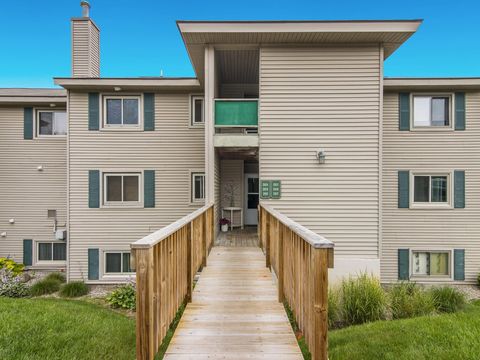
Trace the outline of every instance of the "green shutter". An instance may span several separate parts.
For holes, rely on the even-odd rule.
[[[90,248],[92,249],[88,249],[88,280],[98,280],[99,278],[99,249],[97,248]]]
[[[32,261],[33,245],[33,241],[30,239],[24,239],[23,242],[23,264],[26,266],[32,266]]]
[[[33,108],[24,108],[24,139],[33,139]]]
[[[462,281],[465,280],[465,273],[464,269],[465,265],[465,250],[463,249],[454,249],[454,280]]]
[[[154,131],[155,129],[155,98],[153,93],[144,93],[144,131]]]
[[[89,93],[88,96],[88,129],[91,130],[99,130],[100,115],[99,112],[99,93]]]
[[[153,170],[145,170],[144,173],[144,207],[147,208],[151,208],[155,207],[155,171]]]
[[[409,171],[398,171],[398,208],[409,208]]]
[[[454,170],[454,207],[457,208],[465,208],[465,171],[458,170]]]
[[[409,131],[410,129],[410,94],[408,93],[400,93],[399,96],[399,130],[402,131]]]
[[[409,280],[409,249],[398,249],[398,280]]]
[[[89,184],[89,196],[88,200],[89,208],[99,208],[100,202],[100,174],[99,170],[89,170],[89,178],[88,176]]]
[[[466,126],[465,111],[465,93],[461,92],[457,92],[456,94],[455,92],[455,130],[465,130]]]

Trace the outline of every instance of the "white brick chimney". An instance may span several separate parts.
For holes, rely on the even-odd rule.
[[[82,13],[82,17],[71,19],[72,43],[72,77],[77,78],[83,78],[100,77],[100,30],[90,18],[90,4],[86,1],[81,1]]]

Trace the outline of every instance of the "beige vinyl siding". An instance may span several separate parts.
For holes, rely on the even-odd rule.
[[[233,185],[234,191],[234,207],[243,207],[244,200],[243,199],[244,194],[243,190],[244,186],[244,160],[221,160],[221,207],[223,208],[231,206],[229,193],[230,192],[229,187]],[[233,217],[235,226],[241,222],[240,212],[236,211]],[[225,217],[229,219],[230,217],[230,212],[225,212]]]
[[[204,127],[189,128],[189,94],[155,94],[155,131],[88,131],[88,94],[71,92],[70,97],[70,266],[70,279],[87,278],[87,251],[89,247],[104,249],[123,249],[128,250],[131,243],[199,208],[202,204],[190,204],[190,170],[204,170]],[[96,209],[88,208],[88,173],[90,169],[123,171],[134,170],[155,170],[156,208],[132,208],[114,209],[102,208]]]
[[[398,93],[386,93],[384,97],[383,138],[383,234],[381,260],[382,281],[388,282],[397,281],[397,248],[415,248],[425,250],[432,248],[439,249],[443,248],[447,249],[460,248],[465,249],[465,273],[466,281],[472,283],[480,271],[480,121],[480,92],[466,92],[466,131],[444,131],[440,130],[418,131],[398,131]],[[425,173],[456,170],[465,170],[465,209],[398,209],[397,174],[398,170],[420,170]]]
[[[282,196],[280,200],[263,201],[306,227],[326,237],[335,243],[336,256],[351,256],[370,259],[378,258],[379,171],[380,50],[379,46],[363,47],[338,47],[316,48],[262,48],[260,58],[260,179],[281,180]],[[326,164],[319,165],[315,153],[320,147],[326,150]]]
[[[23,239],[32,239],[36,241],[51,241],[55,240],[53,229],[54,224],[52,219],[47,219],[47,210],[57,210],[58,225],[65,228],[66,218],[66,167],[66,138],[47,138],[28,140],[23,139],[23,125],[24,111],[23,107],[0,107],[0,217],[1,221],[0,233],[6,232],[8,236],[0,238],[0,257],[9,256],[19,262],[23,262]],[[43,165],[43,171],[36,170],[39,165]],[[11,218],[15,220],[15,224],[8,224]]]
[[[99,66],[99,40],[99,31],[89,19],[72,19],[72,77],[100,77]]]

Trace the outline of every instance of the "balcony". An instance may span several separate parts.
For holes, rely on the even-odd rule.
[[[258,99],[215,99],[214,113],[215,119],[215,128],[237,128],[254,129],[258,128]]]

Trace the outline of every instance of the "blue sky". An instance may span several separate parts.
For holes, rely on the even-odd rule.
[[[91,16],[101,29],[101,75],[105,77],[128,76],[159,76],[162,69],[165,76],[194,76],[193,71],[175,23],[176,19],[191,20],[239,20],[380,19],[425,19],[419,31],[385,62],[385,76],[480,76],[480,0],[404,0],[400,1],[382,0],[277,0],[273,1],[245,0],[236,2],[225,0],[204,1],[176,0],[91,0]],[[70,17],[81,15],[80,0],[24,0],[2,2],[0,13],[1,54],[0,59],[0,87],[53,87],[53,76],[70,76]]]

